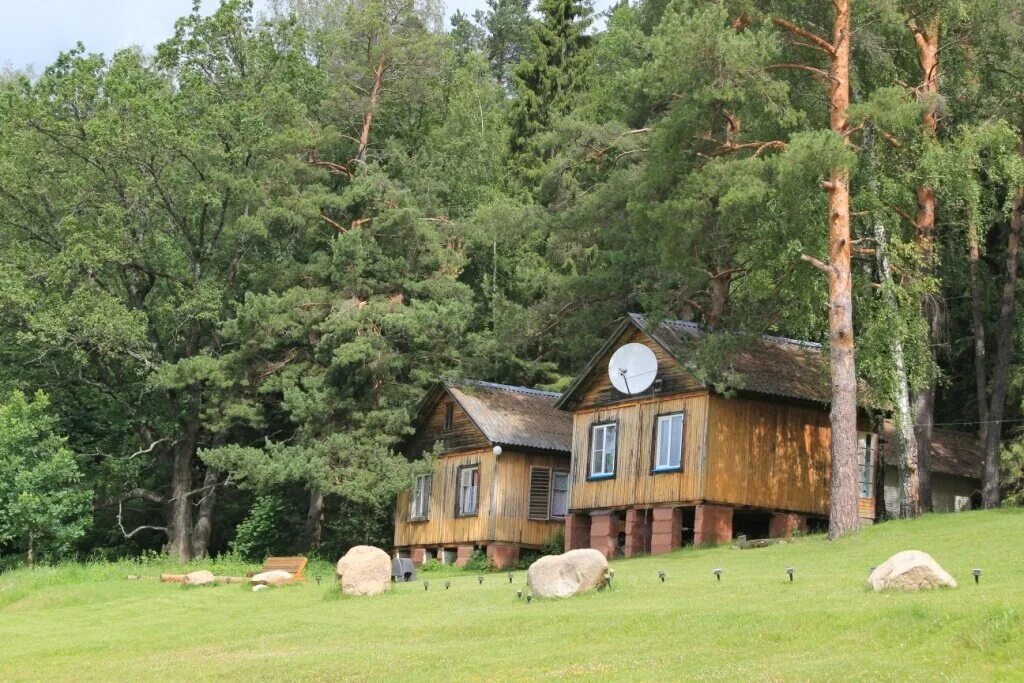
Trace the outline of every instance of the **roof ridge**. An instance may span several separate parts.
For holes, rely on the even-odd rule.
[[[463,383],[506,391],[512,393],[518,393],[555,398],[561,396],[561,392],[554,392],[541,390],[528,387],[510,385],[480,380],[468,379],[451,382],[456,385]]]
[[[821,349],[823,344],[806,340],[802,340],[762,333],[757,335],[758,339],[779,343],[790,344],[807,348]],[[707,331],[704,326],[693,321],[677,320],[664,319],[659,323],[677,327],[683,327],[703,332]],[[627,314],[635,321],[646,323],[647,320],[645,315],[634,313]],[[744,334],[731,330],[717,330],[717,331],[735,335]]]

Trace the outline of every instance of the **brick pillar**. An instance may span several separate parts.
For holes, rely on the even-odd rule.
[[[564,535],[565,551],[590,547],[591,523],[591,519],[589,515],[575,513],[566,515]]]
[[[694,545],[699,546],[706,543],[717,544],[726,543],[732,540],[732,529],[733,509],[729,507],[716,505],[700,505],[696,507],[695,520]]]
[[[410,557],[414,565],[418,567],[422,565],[425,559],[425,548],[420,547],[411,549],[410,553]]]
[[[474,546],[470,545],[460,545],[457,549],[457,555],[455,563],[456,567],[464,567],[469,560],[474,550]]]
[[[682,526],[682,508],[667,508],[663,507],[652,509],[651,540],[650,551],[652,555],[670,552],[679,548],[681,544]]]
[[[648,521],[649,511],[635,508],[627,510],[625,525],[625,548],[624,553],[626,557],[631,557],[648,552],[650,545],[651,529]]]
[[[492,543],[487,545],[487,557],[491,565],[496,569],[502,570],[512,568],[519,561],[520,550],[519,546],[510,544],[498,543]]]
[[[807,530],[807,516],[791,513],[778,513],[773,515],[769,527],[769,536],[772,538],[788,538],[798,531],[803,532]]]
[[[619,528],[618,517],[612,512],[604,512],[591,514],[590,547],[600,551],[609,559],[614,556]]]

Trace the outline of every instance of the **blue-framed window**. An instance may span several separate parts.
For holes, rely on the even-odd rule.
[[[680,470],[682,465],[684,417],[683,413],[658,415],[656,428],[654,472]]]
[[[617,423],[594,424],[591,429],[591,443],[588,478],[609,478],[615,475],[617,435]]]

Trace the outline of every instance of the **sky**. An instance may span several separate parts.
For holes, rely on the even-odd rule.
[[[77,41],[83,42],[88,52],[101,52],[109,56],[115,49],[137,45],[149,50],[172,34],[175,19],[190,12],[192,0],[0,0],[0,68],[22,69],[30,65],[37,74],[53,62],[59,53],[74,46]],[[460,10],[467,14],[485,6],[485,0],[446,0],[446,16]],[[210,12],[218,5],[217,0],[202,0],[203,12]],[[269,6],[268,0],[256,0],[257,8]],[[608,0],[598,0],[597,6],[602,8],[610,4]]]

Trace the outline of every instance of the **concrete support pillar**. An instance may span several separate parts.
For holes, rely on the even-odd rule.
[[[520,547],[516,545],[500,543],[492,543],[487,546],[487,557],[491,565],[495,568],[501,570],[509,569],[515,566],[519,559],[520,553]]]
[[[609,559],[614,557],[619,529],[619,521],[617,515],[613,512],[603,512],[591,514],[590,547],[601,552]]]
[[[732,540],[733,509],[729,507],[716,505],[700,505],[696,507],[694,542],[695,546],[700,546],[707,543],[716,544],[726,543]]]
[[[627,510],[625,525],[625,548],[624,553],[626,557],[632,557],[648,552],[651,546],[651,529],[648,519],[650,511],[636,508]]]
[[[652,555],[670,552],[679,548],[681,544],[682,526],[682,508],[654,508],[652,512],[651,539],[650,551]]]
[[[565,520],[564,539],[565,551],[590,547],[591,519],[589,515],[575,513],[566,515]]]
[[[805,532],[807,529],[807,516],[791,513],[778,513],[772,516],[769,527],[769,536],[772,538],[789,538],[796,532]]]
[[[469,560],[474,550],[474,546],[470,545],[460,545],[457,549],[457,555],[455,563],[456,567],[464,567]]]
[[[411,549],[410,553],[410,557],[414,565],[418,567],[422,565],[425,559],[425,555],[426,549],[421,547]]]

